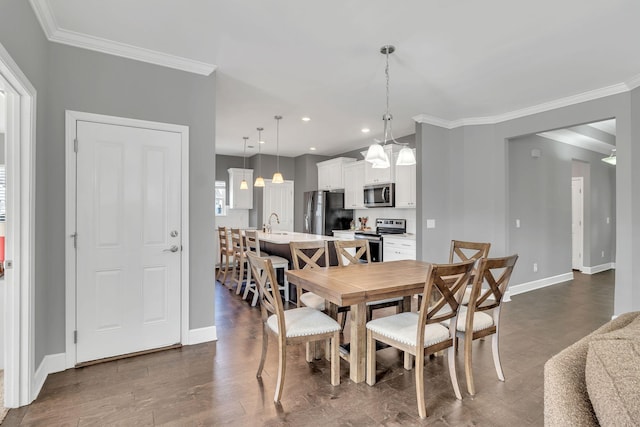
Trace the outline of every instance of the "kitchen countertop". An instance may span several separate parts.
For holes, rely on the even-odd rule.
[[[403,234],[388,234],[383,236],[383,239],[391,239],[406,240],[410,240],[415,241],[416,239],[416,235],[412,233],[405,233]]]
[[[283,244],[287,245],[291,242],[296,242],[315,241],[322,240],[333,241],[337,238],[330,236],[285,231],[287,232],[283,232],[275,231],[271,233],[257,232],[260,241],[276,244]]]

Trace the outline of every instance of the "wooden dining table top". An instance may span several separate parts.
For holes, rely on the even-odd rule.
[[[339,306],[345,306],[423,292],[429,263],[413,260],[401,260],[377,263],[351,265],[344,267],[334,267],[299,270],[288,270],[287,277],[290,282],[315,293],[322,297]]]

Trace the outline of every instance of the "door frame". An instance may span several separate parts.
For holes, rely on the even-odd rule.
[[[76,345],[74,341],[74,331],[76,327],[76,255],[73,236],[76,229],[76,176],[77,172],[76,157],[74,149],[76,136],[76,121],[87,121],[105,124],[140,128],[177,133],[181,135],[181,216],[182,240],[181,263],[181,344],[188,344],[189,336],[189,127],[187,126],[141,120],[66,110],[65,117],[66,122],[65,127],[66,212],[65,233],[67,237],[65,243],[66,287],[65,307],[66,317],[66,368],[76,367]]]
[[[7,169],[7,216],[6,241],[6,262],[13,261],[13,267],[6,270],[5,299],[5,371],[4,378],[5,406],[12,407],[27,405],[35,399],[33,381],[35,376],[34,335],[34,304],[35,198],[36,101],[38,96],[36,90],[1,43],[0,46],[0,76],[9,87],[5,87],[7,103],[6,159]]]
[[[582,272],[584,269],[584,252],[585,254],[584,245],[584,177],[572,177],[572,183],[571,200],[572,209],[571,213],[572,217],[572,221],[575,213],[575,209],[578,208],[580,212],[580,219],[581,223],[579,236],[580,242],[580,251],[581,255],[579,263],[580,265],[576,267],[574,263],[573,255],[575,250],[575,243],[576,245],[574,234],[572,229],[572,269],[576,269]],[[580,191],[580,202],[579,206],[574,206],[573,201],[573,183],[579,183]]]

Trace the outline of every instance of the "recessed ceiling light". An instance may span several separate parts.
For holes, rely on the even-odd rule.
[[[316,147],[310,147],[311,152],[312,151],[316,151]]]
[[[266,141],[262,140],[258,142],[261,144],[264,144],[265,142]]]
[[[307,122],[309,122],[311,120],[310,117],[302,117],[302,121]]]
[[[370,131],[370,129],[368,128],[362,128],[361,131],[363,133],[369,133]]]

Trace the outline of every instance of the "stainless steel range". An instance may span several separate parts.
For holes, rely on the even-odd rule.
[[[383,236],[387,234],[402,234],[406,233],[406,219],[390,219],[378,218],[376,221],[376,229],[369,231],[355,231],[355,239],[365,239],[369,240],[372,260],[374,262],[383,262]]]

